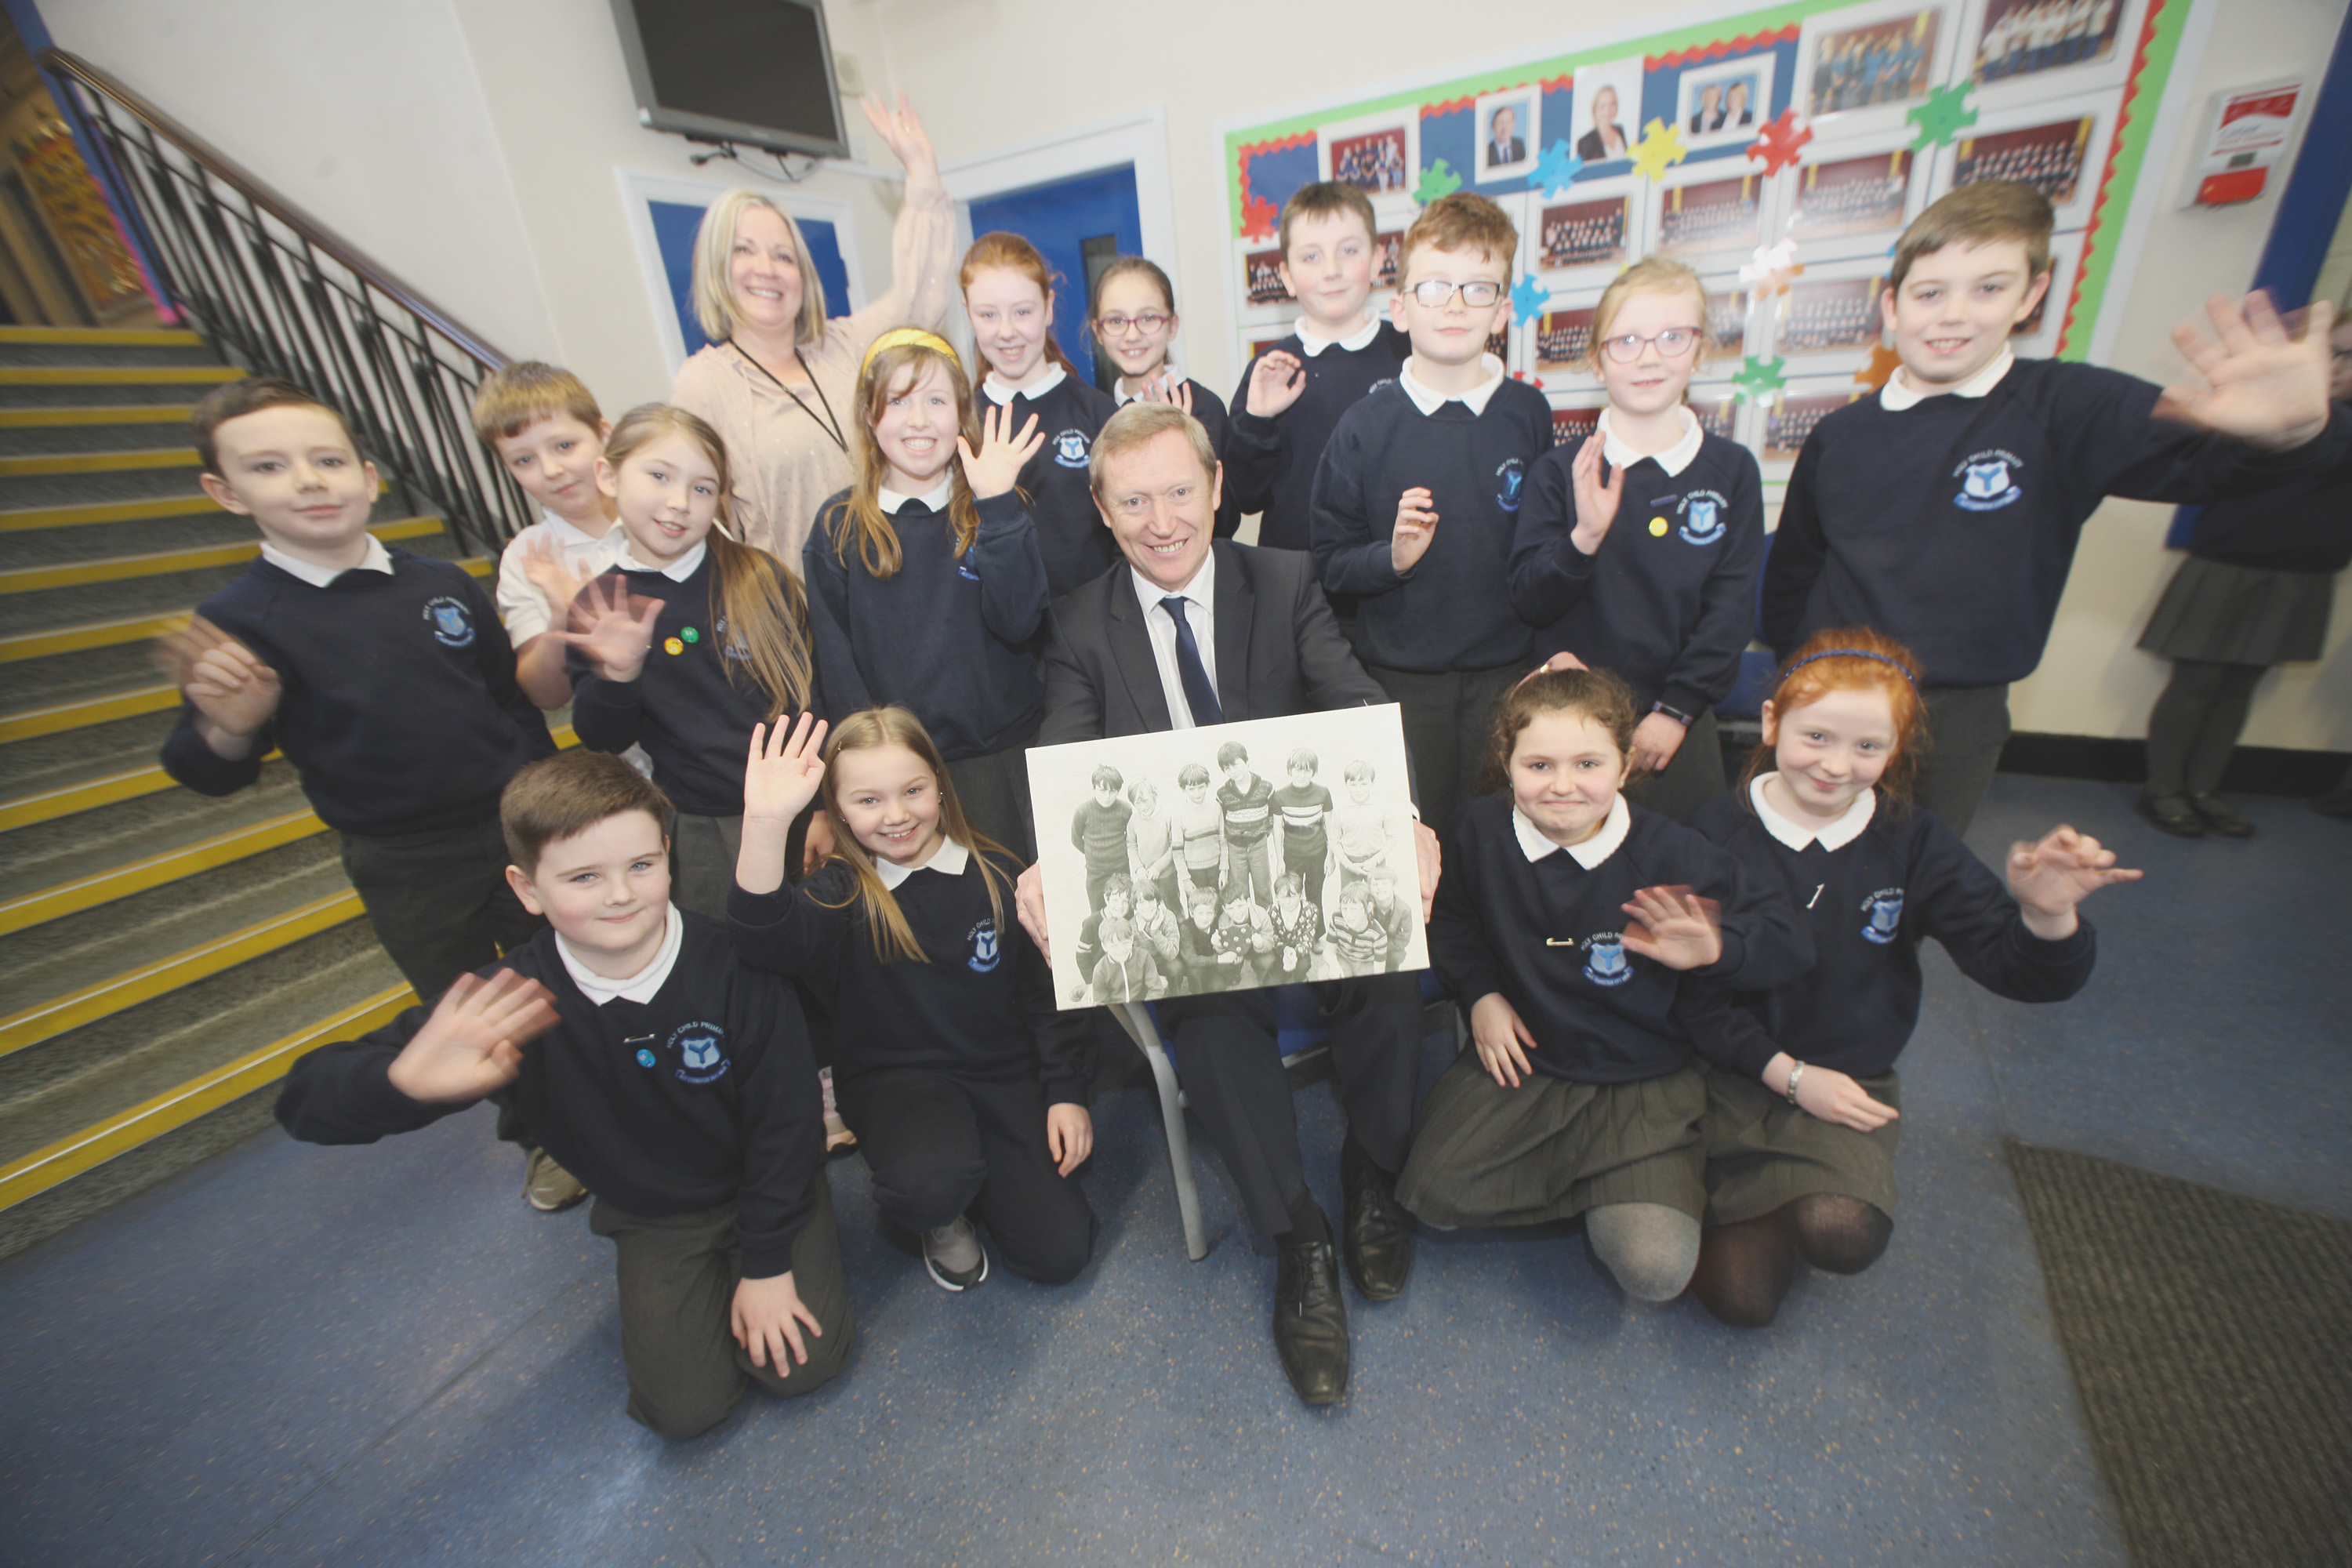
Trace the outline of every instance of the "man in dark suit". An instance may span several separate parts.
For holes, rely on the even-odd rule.
[[[1516,134],[1516,110],[1509,104],[1494,109],[1490,117],[1490,140],[1486,152],[1486,162],[1490,169],[1520,163],[1527,156],[1524,140]]]
[[[1338,627],[1306,555],[1212,539],[1223,474],[1202,426],[1175,405],[1136,402],[1120,408],[1095,439],[1090,474],[1096,501],[1126,561],[1055,604],[1038,746],[1389,702],[1385,690],[1364,672]],[[1278,1055],[1270,993],[1260,990],[1170,999],[1159,1006],[1191,1104],[1225,1160],[1250,1224],[1277,1244],[1275,1342],[1287,1377],[1306,1403],[1328,1404],[1345,1393],[1349,1345],[1336,1252],[1369,1300],[1390,1300],[1402,1291],[1412,1258],[1411,1221],[1392,1194],[1410,1140],[1421,1030],[1417,977],[1386,974],[1318,985],[1338,1089],[1350,1129],[1340,1156],[1346,1206],[1339,1248],[1304,1178],[1292,1093]],[[1017,887],[1019,916],[1043,948],[1048,946],[1037,870],[1033,866]],[[1438,870],[1435,835],[1416,823],[1424,919]]]

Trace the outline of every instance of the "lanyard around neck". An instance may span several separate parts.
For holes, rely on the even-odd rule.
[[[846,454],[845,437],[837,416],[834,413],[818,380],[807,368],[797,346],[793,350],[795,361],[809,382],[824,411],[823,417],[766,366],[739,344],[734,344],[730,336],[726,342],[731,347],[814,421],[840,450]]]

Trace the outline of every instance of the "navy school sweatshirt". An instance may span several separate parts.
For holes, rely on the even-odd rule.
[[[1510,605],[1508,566],[1528,472],[1553,443],[1551,411],[1542,393],[1506,376],[1477,415],[1458,397],[1425,416],[1399,382],[1381,387],[1346,411],[1323,454],[1313,490],[1312,553],[1326,593],[1357,599],[1354,645],[1364,664],[1421,673],[1486,669],[1528,659],[1533,631]],[[1438,521],[1423,558],[1402,576],[1393,569],[1391,548],[1399,498],[1416,487],[1428,489]]]
[[[645,663],[636,680],[604,680],[577,647],[568,650],[567,667],[573,683],[572,722],[583,743],[594,750],[617,753],[641,744],[654,763],[653,777],[680,813],[727,817],[741,814],[741,779],[751,730],[765,721],[770,700],[751,674],[749,662],[723,652],[724,632],[712,605],[714,568],[708,552],[682,583],[654,570],[616,570],[631,596],[659,598],[664,603]],[[776,722],[789,728],[797,715],[787,710]],[[813,700],[811,706],[822,718],[825,710]]]
[[[910,874],[893,893],[927,963],[877,958],[849,868],[831,862],[800,885],[756,896],[737,886],[730,894],[729,928],[745,963],[801,978],[835,1020],[836,1070],[845,1076],[887,1068],[914,1068],[1001,1081],[1034,1075],[1043,1082],[1048,1103],[1087,1103],[1093,1015],[1057,1012],[1046,960],[1013,921],[1012,884],[1022,867],[1010,858],[998,857],[1003,923],[996,921],[977,854],[967,854],[961,872],[951,876],[932,864]]]
[[[2352,420],[2339,408],[2326,432],[2296,451],[2276,455],[2151,416],[2161,389],[2119,372],[2071,362],[2020,359],[1985,397],[1932,396],[1899,413],[1867,396],[1823,417],[1808,438],[1794,467],[1765,574],[1759,616],[1763,639],[1784,658],[1817,628],[1866,624],[1908,645],[1922,659],[1928,687],[1975,687],[2008,683],[2030,675],[2040,661],[2084,521],[2107,495],[2169,502],[2205,502],[2254,493],[2333,469],[2352,440]]]
[[[1457,814],[1444,847],[1444,865],[1428,931],[1432,963],[1465,1007],[1498,991],[1518,1013],[1539,1046],[1529,1058],[1538,1071],[1570,1081],[1610,1084],[1660,1077],[1687,1065],[1693,1050],[1676,1004],[1692,978],[1759,988],[1801,974],[1811,957],[1804,931],[1779,889],[1745,870],[1734,858],[1670,818],[1632,805],[1627,837],[1609,858],[1588,871],[1563,849],[1530,862],[1518,840],[1509,795],[1500,793],[1473,799]],[[1723,957],[1707,968],[1684,975],[1622,949],[1623,906],[1639,889],[1685,885],[1721,903]]]
[[[980,529],[969,551],[958,557],[950,521],[919,499],[907,500],[892,519],[901,550],[902,566],[886,580],[866,568],[845,491],[826,501],[803,552],[811,626],[824,712],[844,716],[883,704],[898,704],[915,711],[948,761],[981,756],[1024,743],[1034,734],[1044,700],[1037,658],[1048,595],[1046,574],[1034,523],[1016,491],[977,503]]]
[[[1047,387],[1016,393],[1003,405],[1008,436],[1017,436],[1033,413],[1037,416],[1042,446],[1018,475],[1018,489],[1027,500],[1045,567],[1051,598],[1056,598],[1101,575],[1120,559],[1116,542],[1094,502],[1089,481],[1089,460],[1093,440],[1116,408],[1109,395],[1066,370]],[[982,395],[988,403],[997,401],[997,390],[984,384]]]
[[[1754,584],[1764,547],[1761,487],[1756,458],[1746,447],[1706,434],[1694,458],[1675,476],[1648,457],[1625,468],[1617,516],[1594,555],[1585,555],[1570,539],[1576,521],[1571,468],[1578,447],[1556,447],[1535,463],[1517,519],[1510,568],[1510,599],[1519,616],[1538,628],[1532,653],[1539,660],[1565,649],[1626,679],[1645,711],[1654,700],[1695,716],[1730,694],[1750,637]]]
[[[2220,501],[2204,508],[2195,522],[2189,550],[2195,556],[2250,568],[2295,572],[2336,573],[2352,563],[2352,443],[2332,469],[2309,474],[2258,494]],[[2339,421],[2352,415],[2352,408],[2339,402],[2336,415]]]
[[[480,974],[509,967],[546,986],[561,1020],[555,1028],[522,1047],[522,1068],[511,1089],[520,1119],[550,1153],[601,1199],[629,1214],[652,1217],[688,1214],[734,1202],[745,1276],[765,1279],[790,1270],[793,1240],[809,1215],[822,1143],[822,1101],[801,1011],[787,983],[742,966],[718,922],[673,910],[685,922],[681,948],[670,973],[649,1004],[615,997],[595,1005],[574,984],[547,929]],[[277,1119],[297,1140],[323,1144],[366,1143],[428,1125],[473,1103],[428,1104],[411,1100],[389,1084],[388,1067],[430,1016],[418,1006],[369,1035],[317,1050],[295,1063],[277,1101]]]
[[[1295,331],[1253,357],[1229,405],[1230,434],[1223,448],[1226,497],[1236,514],[1260,512],[1259,544],[1304,552],[1310,546],[1313,485],[1321,457],[1343,415],[1369,394],[1392,380],[1411,353],[1409,336],[1389,321],[1381,321],[1366,346],[1353,350],[1333,342],[1310,357]],[[1248,389],[1257,359],[1277,351],[1299,359],[1307,381],[1297,400],[1281,414],[1267,419],[1247,413]]]
[[[392,549],[392,574],[353,568],[319,588],[267,561],[258,561],[197,610],[268,664],[282,681],[281,703],[244,759],[223,759],[195,731],[196,709],[186,700],[160,758],[170,777],[206,795],[225,795],[257,781],[263,756],[275,747],[293,763],[312,809],[338,832],[388,837],[476,825],[497,819],[500,791],[518,768],[555,750],[543,718],[516,684],[513,652],[489,598],[460,565]]]
[[[1815,960],[1810,972],[1765,990],[1735,984],[1732,1007],[1695,1011],[1689,1021],[1700,1051],[1719,1065],[1758,1077],[1776,1052],[1862,1078],[1891,1069],[1914,1030],[1921,999],[1920,942],[1929,936],[1940,942],[1961,972],[1995,994],[2021,1002],[2063,1002],[2086,984],[2095,961],[2095,937],[2087,921],[2069,938],[2049,942],[2032,935],[2001,879],[1928,810],[1895,811],[1883,795],[1862,834],[1832,851],[1817,839],[1798,851],[1773,837],[1742,789],[1733,789],[1699,810],[1690,826],[1738,860],[1749,877],[1783,893],[1810,930]]]

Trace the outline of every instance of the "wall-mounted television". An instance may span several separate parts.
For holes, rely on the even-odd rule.
[[[818,156],[846,157],[849,153],[820,0],[611,0],[639,110],[638,121],[650,128],[698,139]]]

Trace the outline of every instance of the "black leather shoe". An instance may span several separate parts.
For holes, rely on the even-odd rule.
[[[1350,1353],[1347,1320],[1334,1249],[1328,1240],[1283,1246],[1279,1248],[1273,1331],[1277,1352],[1294,1391],[1308,1405],[1329,1405],[1344,1395],[1349,1376]]]
[[[1394,1197],[1394,1178],[1379,1167],[1351,1137],[1343,1143],[1341,1165],[1345,1198],[1344,1243],[1347,1268],[1359,1290],[1370,1300],[1395,1300],[1406,1285],[1412,1260],[1413,1237],[1412,1217]]]
[[[2216,794],[2191,795],[2188,799],[2194,812],[2214,833],[2235,838],[2252,837],[2256,831],[2254,824],[2232,808]]]
[[[2150,795],[2144,794],[2135,798],[2134,809],[2150,823],[2168,834],[2190,838],[2203,837],[2207,831],[2206,822],[2190,805],[2187,796],[2182,795]]]

